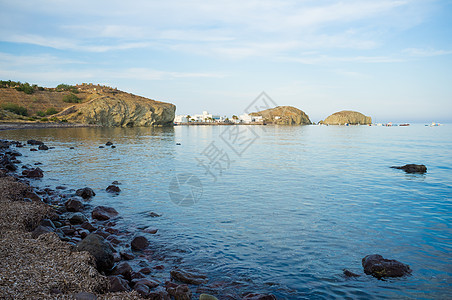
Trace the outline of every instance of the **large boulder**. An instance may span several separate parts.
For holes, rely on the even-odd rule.
[[[204,275],[193,272],[189,272],[185,270],[177,268],[174,268],[170,273],[172,279],[188,284],[193,284],[198,285],[203,283],[206,281],[207,277]]]
[[[322,124],[331,125],[344,125],[348,124],[353,125],[365,125],[372,124],[372,118],[361,113],[354,111],[341,111],[333,114],[329,116],[323,121],[321,122]]]
[[[131,243],[131,248],[138,251],[146,249],[149,245],[149,241],[144,237],[142,236],[138,236],[134,238]]]
[[[303,112],[303,111],[291,106],[276,106],[278,107],[257,112],[254,112],[249,115],[254,116],[262,116],[265,123],[283,125],[308,125],[312,124],[307,114]]]
[[[55,116],[64,118],[70,122],[101,125],[101,126],[116,127],[147,126],[159,126],[172,125],[175,114],[175,107],[173,104],[161,102],[118,91],[111,93],[105,93],[98,95],[91,100],[82,104],[69,107]]]
[[[78,251],[88,251],[96,260],[96,266],[99,271],[108,271],[112,269],[114,262],[113,250],[110,244],[102,237],[96,234],[90,234],[84,239],[77,244],[75,248]]]
[[[43,175],[43,171],[38,167],[37,168],[27,169],[22,171],[22,175],[23,175],[29,178],[41,178],[45,175]]]
[[[411,274],[412,271],[409,266],[396,260],[385,259],[381,255],[375,254],[373,255],[369,255],[365,256],[362,260],[362,264],[364,271],[367,275],[371,275],[379,279],[386,277],[400,277]]]

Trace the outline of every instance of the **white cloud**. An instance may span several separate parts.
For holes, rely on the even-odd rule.
[[[404,49],[402,52],[415,57],[426,57],[437,56],[448,55],[452,54],[452,50],[438,50],[430,48],[426,49],[416,48],[407,48],[409,49]]]

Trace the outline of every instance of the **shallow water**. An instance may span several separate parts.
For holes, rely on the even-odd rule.
[[[210,286],[220,286],[230,297],[238,297],[246,292],[255,291],[272,293],[281,299],[332,298],[366,299],[397,298],[444,299],[452,297],[452,159],[452,126],[429,127],[416,125],[407,127],[331,126],[180,126],[172,128],[84,128],[0,131],[0,138],[19,140],[38,139],[56,148],[48,151],[30,152],[24,147],[22,163],[42,162],[45,176],[33,184],[53,187],[63,184],[71,188],[90,186],[98,193],[90,204],[114,206],[122,215],[120,226],[129,229],[145,226],[159,228],[158,234],[149,236],[158,263],[175,263],[198,269],[207,274]],[[361,259],[366,255],[376,253],[409,264],[413,270],[413,276],[383,281],[368,276],[352,279],[344,278],[341,271],[345,268],[362,274]],[[407,174],[388,166],[420,162],[429,168],[425,175]],[[120,181],[122,192],[117,196],[108,195],[104,190],[114,179]],[[178,191],[176,178],[184,180],[183,174],[192,174],[193,185],[182,185]],[[117,149],[97,148],[111,140]],[[149,217],[151,211],[163,214],[160,218]],[[208,174],[200,162],[207,166],[213,160]]]

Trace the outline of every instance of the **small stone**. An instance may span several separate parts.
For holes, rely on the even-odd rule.
[[[120,185],[121,183],[117,181],[114,181],[110,184],[115,185]]]
[[[137,285],[142,284],[148,286],[150,288],[154,288],[160,285],[160,282],[156,281],[157,280],[152,280],[144,278],[139,278],[141,279],[133,279],[131,282],[132,284]]]
[[[185,270],[184,270],[178,268],[174,269],[170,272],[171,278],[172,278],[181,282],[189,284],[193,284],[197,285],[201,284],[205,282],[207,277],[204,275],[195,273],[191,273]]]
[[[112,193],[117,193],[121,192],[121,190],[118,186],[114,185],[109,185],[106,189],[107,192]]]
[[[81,224],[81,227],[91,232],[95,231],[96,230],[96,226],[95,228],[91,223],[87,222],[83,222],[85,223]]]
[[[92,212],[92,217],[93,219],[102,220],[108,220],[111,218],[115,217],[119,214],[114,208],[105,206],[96,206]]]
[[[96,234],[92,233],[76,245],[76,251],[88,251],[96,260],[96,266],[99,271],[109,271],[113,267],[114,261],[113,253],[113,249],[109,243],[102,237]]]
[[[24,175],[29,178],[42,178],[43,176],[43,171],[38,167],[36,168],[29,169],[22,171],[22,175]]]
[[[138,279],[145,278],[145,277],[142,273],[138,272],[132,271],[131,276],[131,280],[136,279]]]
[[[138,236],[134,238],[131,243],[131,248],[134,250],[142,250],[146,249],[149,245],[149,241],[144,237],[142,236]]]
[[[199,298],[199,300],[217,300],[219,299],[211,295],[207,294],[201,294]]]
[[[343,273],[346,277],[360,277],[360,275],[350,271],[346,269],[345,270],[344,268]]]
[[[113,149],[115,149],[117,147],[113,145],[113,146],[110,147]]]
[[[109,141],[104,145],[108,146],[112,146],[114,144],[110,141]]]
[[[132,260],[136,257],[133,254],[125,252],[120,252],[121,257],[125,260]]]
[[[82,202],[78,200],[71,198],[65,202],[65,207],[67,211],[72,212],[78,212],[82,211],[84,206]]]
[[[147,228],[149,229],[144,229],[143,232],[151,234],[156,234],[158,231],[158,229],[151,229]]]
[[[192,295],[191,291],[187,285],[183,284],[179,285],[175,283],[166,281],[168,282],[165,283],[166,287],[166,291],[172,296],[176,299],[181,300],[190,300]]]
[[[87,221],[87,217],[83,214],[79,212],[75,212],[77,213],[73,213],[69,218],[70,223],[73,224],[81,224]]]
[[[32,238],[36,239],[38,237],[43,234],[55,231],[53,229],[45,226],[39,225],[32,233]]]
[[[86,188],[79,189],[76,191],[76,195],[82,197],[84,199],[88,199],[95,196],[96,195],[94,191],[90,188],[88,187],[84,187]]]
[[[147,275],[151,273],[153,271],[150,269],[151,268],[145,267],[141,269],[140,268],[139,272]]]
[[[30,148],[30,151],[38,151],[38,150],[34,148]]]
[[[71,149],[71,150],[76,148],[73,147],[68,148]]]
[[[148,294],[149,296],[150,289],[149,287],[143,284],[138,284],[134,286],[133,289],[134,290],[141,296],[144,298],[147,298]]]
[[[161,215],[154,212],[150,212],[147,214],[151,217],[161,217]]]
[[[105,147],[103,146],[99,146],[100,149],[101,147],[101,149]]]
[[[400,166],[393,166],[390,168],[400,169],[404,170],[407,173],[420,173],[422,174],[427,172],[427,167],[424,165],[410,164],[406,164],[408,165]]]
[[[131,278],[132,267],[126,262],[123,262],[119,264],[113,269],[112,275],[121,275],[128,280],[132,279]]]
[[[49,150],[49,147],[43,144],[41,145],[39,145],[38,149],[41,150]]]
[[[108,278],[110,282],[110,287],[109,291],[112,292],[116,292],[129,291],[130,289],[130,288],[127,281],[117,276],[108,276]]]
[[[56,186],[55,189],[64,190],[68,188],[64,186]]]

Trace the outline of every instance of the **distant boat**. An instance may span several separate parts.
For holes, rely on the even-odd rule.
[[[432,122],[430,125],[425,125],[428,126],[432,127],[441,126],[441,124],[439,123]]]
[[[398,125],[400,126],[410,126],[410,124],[406,123],[402,124]]]

